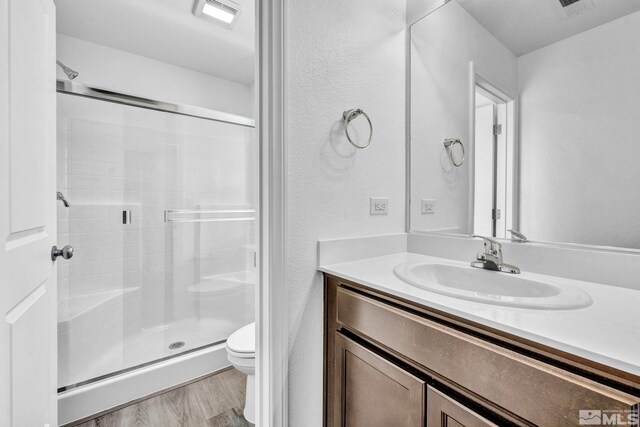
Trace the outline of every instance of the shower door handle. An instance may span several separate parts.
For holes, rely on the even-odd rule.
[[[54,245],[51,250],[51,259],[52,261],[56,261],[58,257],[62,256],[63,259],[67,260],[73,257],[74,251],[73,247],[69,245],[64,246],[62,249],[58,249],[57,246]]]

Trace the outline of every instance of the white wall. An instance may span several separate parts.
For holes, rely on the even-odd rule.
[[[405,225],[405,0],[356,0],[345,2],[317,0],[288,1],[287,20],[288,150],[289,188],[288,199],[289,301],[289,425],[310,427],[322,425],[322,359],[323,351],[322,328],[323,283],[317,269],[317,239],[403,232]],[[343,133],[341,118],[343,110],[360,107],[370,115],[375,130],[374,139],[369,148],[357,151],[350,146]],[[369,196],[389,197],[389,214],[385,216],[369,216]]]
[[[640,208],[640,119],[640,11],[518,58],[521,99],[521,229],[530,239],[640,248],[640,222],[634,217]]]
[[[411,63],[411,169],[412,178],[411,225],[412,230],[444,230],[468,234],[469,216],[469,168],[472,163],[470,141],[470,105],[474,91],[470,86],[470,60],[474,63],[475,71],[504,93],[514,98],[517,91],[516,57],[483,27],[455,1],[451,1],[412,26]],[[453,167],[442,143],[445,138],[459,138],[464,144],[468,155],[463,167]],[[435,199],[435,214],[421,214],[421,202],[422,198]]]
[[[406,0],[406,18],[408,25],[412,24],[416,22],[443,5],[449,0]]]
[[[231,81],[120,50],[89,42],[62,34],[57,34],[57,58],[80,73],[75,81],[108,89],[157,100],[181,104],[194,105],[215,110],[253,117],[253,86]],[[58,69],[58,77],[67,79],[63,72]]]

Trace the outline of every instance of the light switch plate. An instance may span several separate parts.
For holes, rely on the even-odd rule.
[[[421,213],[424,214],[434,214],[435,212],[435,200],[433,199],[422,199],[421,202]]]
[[[388,198],[374,197],[370,197],[370,215],[388,215]]]

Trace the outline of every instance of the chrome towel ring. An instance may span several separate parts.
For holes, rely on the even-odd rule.
[[[343,122],[346,136],[349,141],[354,147],[359,149],[363,149],[369,146],[372,140],[373,130],[372,123],[369,117],[363,110],[359,109],[351,109],[343,112]],[[366,143],[362,145],[356,144],[352,139],[349,133],[349,123],[360,115],[364,116],[368,122],[370,130],[370,134],[368,139]]]
[[[465,149],[463,143],[458,139],[445,139],[443,143],[454,166],[459,167],[464,163],[465,157]],[[453,148],[459,143],[462,153],[461,157],[457,162],[453,152]]]

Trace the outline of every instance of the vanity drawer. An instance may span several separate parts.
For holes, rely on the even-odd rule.
[[[337,325],[384,346],[389,350],[421,366],[435,377],[442,377],[525,420],[541,426],[566,426],[579,424],[579,410],[631,410],[640,400],[636,397],[504,348],[383,302],[339,286],[337,290],[337,304],[336,317]]]

